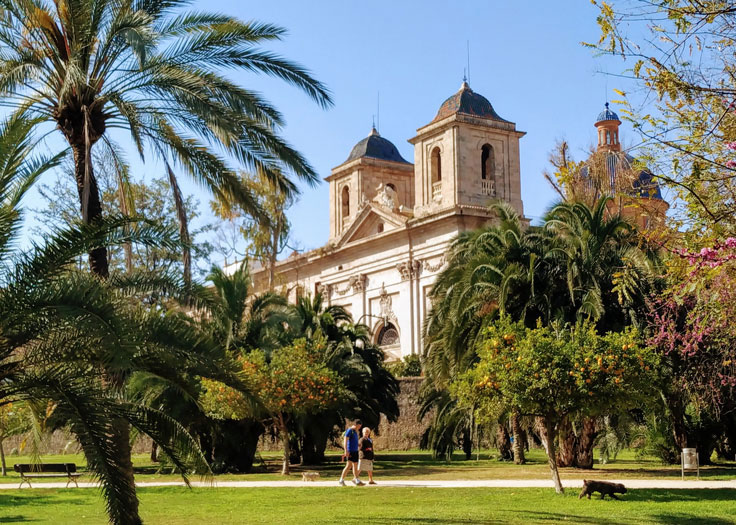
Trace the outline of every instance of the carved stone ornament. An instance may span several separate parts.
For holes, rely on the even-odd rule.
[[[392,310],[392,301],[391,297],[387,292],[383,283],[382,284],[381,291],[379,296],[380,312],[380,317],[390,320],[396,320],[396,316]]]
[[[318,291],[322,296],[326,298],[330,298],[332,294],[333,289],[333,285],[331,284],[320,284],[318,288]]]
[[[407,280],[411,278],[412,272],[411,264],[408,260],[404,262],[400,263],[395,267],[399,271],[402,280]]]
[[[436,265],[431,265],[428,260],[423,260],[422,263],[423,269],[430,272],[436,272],[440,270],[445,264],[445,260],[444,256],[442,256],[439,261]]]
[[[376,198],[375,196],[373,200],[379,204],[391,210],[397,209],[397,204],[398,200],[396,191],[390,187],[381,183],[378,188]]]
[[[350,278],[350,285],[355,293],[361,293],[365,291],[367,276],[366,274],[361,274],[359,275],[355,275]]]

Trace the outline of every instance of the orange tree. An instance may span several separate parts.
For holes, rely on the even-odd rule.
[[[260,350],[254,350],[238,358],[242,366],[242,373],[250,391],[256,394],[257,403],[251,403],[247,397],[237,390],[215,381],[203,380],[204,392],[201,401],[209,416],[220,419],[242,419],[253,416],[262,418],[266,424],[273,426],[279,434],[284,450],[282,474],[289,475],[290,447],[288,424],[292,418],[316,413],[333,408],[349,394],[336,372],[328,368],[319,356],[323,354],[326,342],[322,337],[313,340],[299,339],[272,352],[269,360],[266,353]]]
[[[529,328],[504,316],[489,325],[479,346],[477,363],[454,381],[451,391],[461,404],[473,410],[479,418],[491,417],[504,406],[518,409],[521,414],[539,417],[543,423],[549,466],[557,493],[563,492],[557,467],[555,441],[558,425],[566,415],[593,410],[604,411],[635,403],[650,385],[654,385],[654,373],[658,363],[656,355],[651,349],[639,345],[640,336],[635,330],[599,335],[591,323],[584,322],[571,326],[552,325]]]

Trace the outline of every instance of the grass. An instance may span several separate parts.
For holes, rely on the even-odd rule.
[[[481,479],[546,479],[550,477],[543,449],[533,449],[527,455],[528,463],[521,467],[509,462],[501,462],[490,456],[496,451],[482,451],[479,460],[464,461],[459,454],[450,462],[434,459],[427,451],[388,452],[380,453],[375,464],[377,479],[420,479],[432,480]],[[596,479],[669,478],[680,478],[679,465],[665,465],[653,458],[637,458],[633,451],[623,451],[616,461],[603,465],[598,462],[595,466],[594,475]],[[279,473],[280,458],[278,453],[262,453],[263,462],[250,474],[226,474],[216,476],[220,480],[284,480]],[[146,454],[134,456],[137,481],[175,481],[182,478],[165,470],[160,465],[152,463]],[[701,468],[701,478],[708,480],[736,479],[736,463],[731,461]],[[344,465],[339,462],[339,455],[329,455],[326,464],[318,467],[294,467],[295,478],[303,470],[319,470],[323,479],[336,478]],[[85,467],[85,460],[81,454],[44,456],[43,462],[75,462],[82,471]],[[566,468],[561,470],[562,479],[580,479],[592,477],[591,471]],[[22,456],[10,456],[7,461],[11,470],[13,463],[30,463],[30,458]],[[0,483],[19,483],[19,475],[11,471],[8,477],[0,479]],[[45,481],[59,481],[51,479],[34,481],[34,486]]]
[[[186,525],[205,524],[271,524],[290,523],[309,524],[337,523],[344,524],[382,524],[405,523],[423,525],[443,524],[506,523],[542,524],[559,523],[616,525],[623,524],[691,524],[718,525],[736,523],[736,490],[631,490],[621,501],[579,500],[574,490],[558,497],[551,489],[487,489],[383,488],[379,487],[344,487],[221,489],[148,488],[139,490],[142,516],[147,524]],[[95,490],[75,490],[36,489],[23,491],[4,491],[0,493],[0,523],[21,523],[62,525],[75,523],[104,524],[106,520],[101,499]]]

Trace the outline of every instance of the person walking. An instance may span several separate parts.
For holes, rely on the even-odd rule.
[[[376,484],[373,478],[373,469],[374,453],[373,442],[371,437],[372,433],[370,428],[364,427],[362,430],[363,437],[359,441],[359,453],[358,476],[364,471],[368,472],[369,484],[374,485]]]
[[[357,486],[365,485],[359,478],[358,464],[359,460],[359,448],[360,430],[363,423],[359,420],[355,420],[351,426],[346,430],[343,436],[343,443],[344,453],[342,458],[346,460],[346,465],[342,472],[339,482],[340,487],[345,485],[344,478],[350,469],[353,473],[353,483]]]

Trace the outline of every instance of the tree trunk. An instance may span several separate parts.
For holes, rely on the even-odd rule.
[[[555,488],[556,493],[560,494],[564,494],[564,489],[561,483],[556,459],[555,440],[556,436],[555,421],[550,417],[548,416],[544,418],[544,424],[546,439],[546,444],[548,463]]]
[[[685,407],[683,402],[679,395],[676,394],[667,396],[666,401],[668,407],[672,425],[674,441],[678,448],[677,453],[679,457],[683,448],[688,448],[688,435],[685,420]]]
[[[511,444],[508,430],[505,423],[505,418],[503,418],[498,422],[497,433],[497,445],[499,452],[499,460],[508,461],[512,460]]]
[[[91,144],[71,143],[75,166],[75,174],[83,222],[87,224],[91,224],[102,218],[102,206],[98,187],[91,161]],[[130,425],[123,419],[114,419],[112,423],[113,439],[115,447],[116,461],[121,468],[125,480],[129,486],[131,496],[128,500],[120,502],[131,518],[126,525],[136,525],[142,523],[138,513],[139,503],[136,495],[133,466],[131,458]],[[93,249],[89,253],[90,272],[105,280],[109,275],[108,253],[106,246]],[[117,390],[122,390],[124,381],[120,375],[111,375],[103,371],[103,381],[110,387]]]
[[[282,441],[283,449],[283,461],[281,474],[285,476],[290,475],[290,469],[291,451],[288,428],[283,414],[279,414],[277,422],[279,429],[280,437]]]
[[[462,436],[462,448],[465,455],[465,459],[468,460],[472,459],[472,451],[473,443],[471,435],[471,430],[470,426],[463,429]]]
[[[524,449],[526,437],[524,434],[520,424],[520,416],[518,410],[514,409],[511,416],[511,422],[513,437],[513,448],[514,464],[524,464],[525,460]]]
[[[152,442],[151,446],[150,459],[154,463],[158,462],[158,455],[157,457],[158,446],[156,442]]]
[[[102,217],[102,208],[97,181],[94,175],[92,163],[88,161],[84,144],[73,144],[72,147],[75,165],[75,174],[83,222],[89,225]],[[107,247],[100,247],[88,252],[91,273],[105,279],[109,274]]]
[[[7,476],[7,472],[6,461],[2,440],[0,440],[0,463],[1,475],[3,476]]]
[[[577,438],[575,434],[569,417],[566,415],[561,420],[558,426],[557,431],[559,446],[557,453],[557,465],[560,467],[570,467],[574,465],[576,448],[577,442]]]
[[[182,261],[183,263],[183,278],[186,285],[191,284],[191,253],[190,238],[188,226],[188,219],[184,200],[176,177],[168,163],[166,165],[170,185],[173,193],[175,206],[179,228],[180,239],[183,245]]]
[[[585,469],[592,469],[594,461],[593,454],[595,440],[598,434],[598,422],[596,418],[590,417],[584,417],[582,420],[582,426],[577,443],[575,459],[575,467]]]

